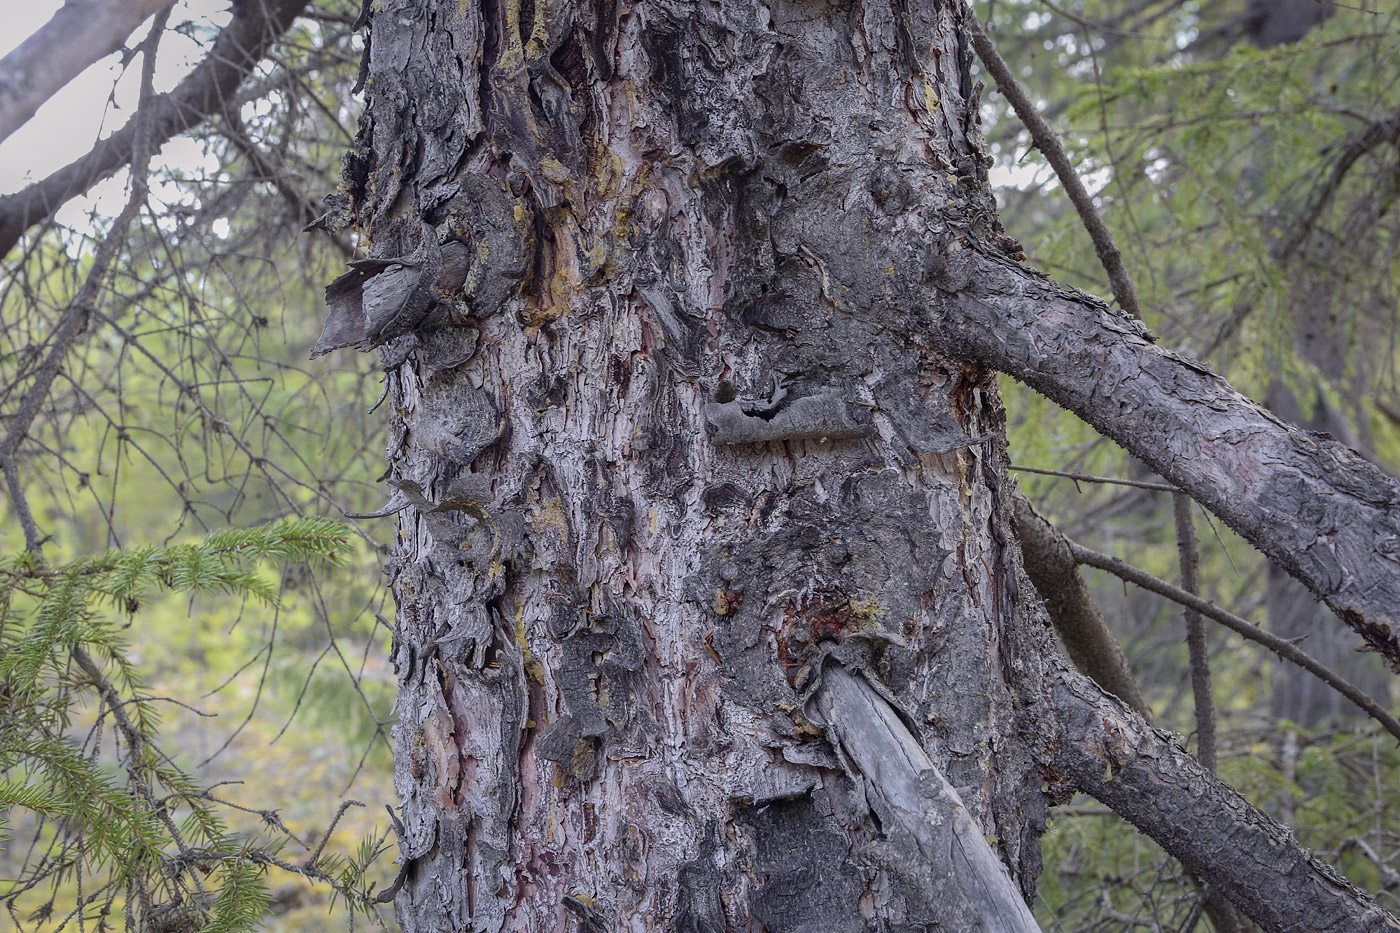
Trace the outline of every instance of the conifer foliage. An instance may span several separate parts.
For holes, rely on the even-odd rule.
[[[124,635],[149,597],[168,591],[189,596],[218,595],[274,606],[278,598],[266,565],[306,565],[322,571],[335,567],[350,546],[346,528],[323,518],[295,518],[258,528],[221,530],[197,543],[115,550],[51,567],[29,552],[0,560],[0,844],[11,844],[17,808],[34,814],[33,854],[24,875],[0,888],[0,894],[16,923],[50,919],[63,926],[228,933],[253,929],[270,906],[265,874],[275,868],[328,884],[354,910],[370,906],[363,870],[381,849],[369,839],[352,858],[329,857],[320,845],[301,844],[273,810],[260,813],[273,844],[231,832],[220,814],[227,803],[199,782],[161,742],[161,699],[148,693]],[[55,894],[28,917],[14,916],[16,898],[38,888]],[[311,853],[298,861],[283,858],[278,850],[291,841]],[[74,903],[78,905],[67,917],[50,916],[56,903]],[[344,803],[325,835],[350,805]]]

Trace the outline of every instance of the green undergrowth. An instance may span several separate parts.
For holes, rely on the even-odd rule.
[[[124,549],[48,567],[26,553],[0,560],[0,926],[26,930],[162,929],[219,931],[324,929],[330,906],[342,915],[373,912],[372,890],[387,883],[384,802],[392,792],[359,773],[387,774],[384,741],[372,742],[376,716],[293,717],[299,709],[350,708],[334,686],[345,681],[308,655],[316,619],[287,577],[331,577],[353,551],[346,528],[326,520],[301,517],[254,529],[220,531],[190,544]],[[357,691],[367,706],[387,712],[393,677],[358,658]],[[369,793],[373,807],[343,798],[358,775],[357,794]],[[343,632],[336,650],[371,641]]]

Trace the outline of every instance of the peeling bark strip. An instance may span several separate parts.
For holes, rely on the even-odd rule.
[[[967,288],[930,317],[934,331],[958,350],[1008,373],[1070,410],[1174,482],[1313,591],[1400,672],[1400,488],[1379,469],[1342,444],[1287,424],[1240,394],[1205,366],[1153,345],[1138,329],[1097,300],[996,258],[983,255],[974,261]]]
[[[1247,803],[1239,794],[1214,777],[1180,747],[1061,662],[1051,662],[1045,687],[1052,710],[1043,710],[1055,721],[1046,725],[1042,759],[1051,772],[1060,774],[1125,817],[1267,930],[1309,931],[1315,933],[1400,930],[1400,922],[1299,845],[1293,833]]]
[[[943,907],[942,929],[979,929],[1008,933],[1041,930],[954,788],[941,775],[898,714],[864,677],[853,675],[836,663],[825,668],[813,701],[836,743],[864,783],[866,791],[889,836],[908,835],[911,847],[924,857],[903,867],[938,898]]]

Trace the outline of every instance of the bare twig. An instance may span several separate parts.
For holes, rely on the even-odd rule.
[[[168,9],[156,16],[152,30],[142,44],[143,61],[140,98],[127,158],[130,168],[130,192],[125,205],[104,237],[80,289],[64,313],[49,343],[49,349],[18,406],[4,438],[0,440],[0,464],[6,473],[9,493],[22,522],[29,516],[25,529],[27,547],[37,555],[41,543],[16,472],[15,454],[25,439],[71,349],[87,328],[108,273],[148,192],[148,165],[152,149],[150,135],[151,107],[155,52],[169,15]]]
[[[968,8],[965,16],[974,48],[1001,91],[1030,133],[1034,144],[1043,154],[1055,172],[1089,234],[1101,263],[1108,274],[1114,295],[1123,311],[1140,320],[1142,315],[1134,285],[1111,235],[1099,214],[1091,196],[1070,161],[1056,132],[1040,114],[1024,88],[1001,56],[974,13]]]
[[[1096,476],[1088,474],[1022,466],[1011,466],[1010,469],[1014,471],[1067,478],[1079,482],[1119,485],[1164,492],[1180,492],[1179,488],[1171,484]]]
[[[1200,614],[1191,607],[1185,607],[1183,614],[1187,632],[1187,639],[1197,727],[1198,758],[1209,773],[1216,773],[1215,723],[1208,652],[1204,627]],[[1174,513],[1183,591],[1195,595],[1199,593],[1198,567],[1199,563],[1198,544],[1193,522],[1192,501],[1185,493],[1178,492],[1173,497]]]
[[[1291,643],[1197,596],[1187,592],[1119,559],[1070,542],[1076,560],[1083,564],[1107,571],[1125,580],[1185,606],[1189,606],[1201,614],[1266,647],[1282,658],[1308,671],[1351,701],[1379,723],[1400,741],[1400,722],[1372,699],[1348,681]]]

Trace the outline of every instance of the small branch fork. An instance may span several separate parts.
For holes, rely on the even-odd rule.
[[[1363,691],[1288,640],[1275,635],[1265,629],[1206,600],[1188,588],[1175,586],[1118,558],[1092,550],[1070,539],[1046,522],[1046,526],[1076,563],[1106,571],[1124,580],[1172,601],[1203,617],[1208,618],[1265,647],[1277,655],[1311,673],[1357,706],[1400,741],[1400,721]],[[1023,471],[1070,477],[1078,481],[1115,483],[1119,481],[1107,478],[1028,468],[1016,468]]]
[[[152,28],[140,46],[143,57],[140,94],[135,122],[134,139],[130,156],[130,190],[126,203],[105,235],[79,291],[65,311],[50,341],[48,353],[35,372],[33,380],[20,402],[6,434],[0,441],[0,467],[5,473],[8,491],[25,532],[26,549],[37,556],[43,542],[28,505],[17,470],[16,453],[26,438],[69,354],[78,339],[87,329],[99,296],[132,222],[140,210],[148,195],[148,167],[152,151],[150,133],[154,67],[156,52],[170,14],[169,6],[156,15]]]

